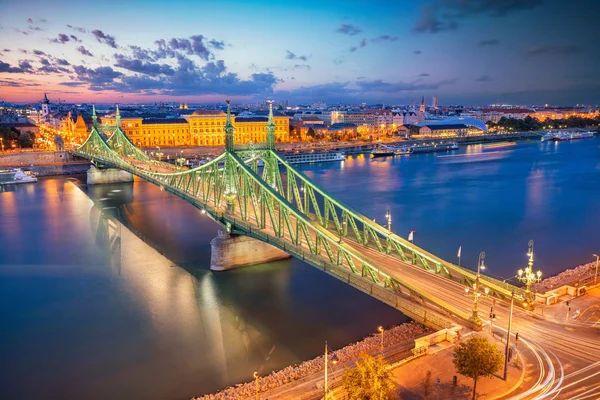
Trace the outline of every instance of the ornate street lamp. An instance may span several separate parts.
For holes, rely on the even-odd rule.
[[[526,298],[529,299],[531,298],[531,285],[540,281],[541,279],[542,273],[539,269],[536,273],[533,272],[534,252],[534,241],[530,240],[528,244],[528,251],[527,255],[529,259],[528,260],[528,265],[524,270],[519,268],[517,278],[526,285]]]
[[[327,400],[328,398],[328,365],[330,361],[330,358],[329,354],[330,350],[331,352],[331,362],[334,367],[339,361],[339,360],[335,353],[331,350],[326,342],[325,345],[325,351],[324,358],[325,366],[325,370],[324,375],[325,373],[324,386],[324,395],[325,393],[324,399]]]
[[[485,259],[485,252],[481,252],[479,256],[478,263],[477,273],[475,283],[470,287],[465,287],[465,295],[473,298],[473,312],[471,320],[477,327],[481,326],[482,322],[479,317],[478,310],[478,305],[479,301],[484,299],[488,297],[489,293],[489,287],[481,288],[480,283],[480,274],[481,270],[485,270],[484,257]]]

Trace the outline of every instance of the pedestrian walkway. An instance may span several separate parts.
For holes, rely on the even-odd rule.
[[[595,326],[600,326],[600,287],[596,287],[587,291],[585,295],[578,297],[571,297],[562,299],[559,303],[551,305],[537,305],[533,313],[537,316],[542,317],[548,320],[562,323],[566,323],[579,325],[581,324]]]

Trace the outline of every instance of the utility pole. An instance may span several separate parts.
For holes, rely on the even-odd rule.
[[[503,376],[503,380],[507,381],[507,375],[508,355],[511,329],[514,300],[514,292],[512,292],[511,295],[510,311],[509,312],[508,331],[506,345],[505,350],[504,371]]]

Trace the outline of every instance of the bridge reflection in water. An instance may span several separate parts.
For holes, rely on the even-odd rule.
[[[228,104],[227,115],[225,152],[210,162],[196,169],[183,171],[172,165],[153,160],[132,144],[121,129],[118,113],[115,131],[107,140],[100,136],[95,123],[88,139],[75,153],[101,166],[120,168],[151,182],[196,206],[232,233],[247,235],[271,244],[378,299],[398,309],[408,316],[434,328],[450,327],[452,319],[458,319],[478,326],[482,323],[470,311],[471,304],[465,297],[461,285],[473,286],[476,276],[474,272],[445,261],[405,240],[330,196],[325,191],[287,163],[274,149],[275,128],[271,108],[267,128],[267,142],[263,144],[236,146],[234,142],[235,135]],[[482,275],[481,281],[494,297],[508,299],[513,291],[519,299],[529,299],[531,294],[509,284]]]

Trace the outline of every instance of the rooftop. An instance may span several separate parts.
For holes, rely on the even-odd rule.
[[[187,120],[183,118],[149,118],[142,120],[142,125],[158,124],[188,124]]]

